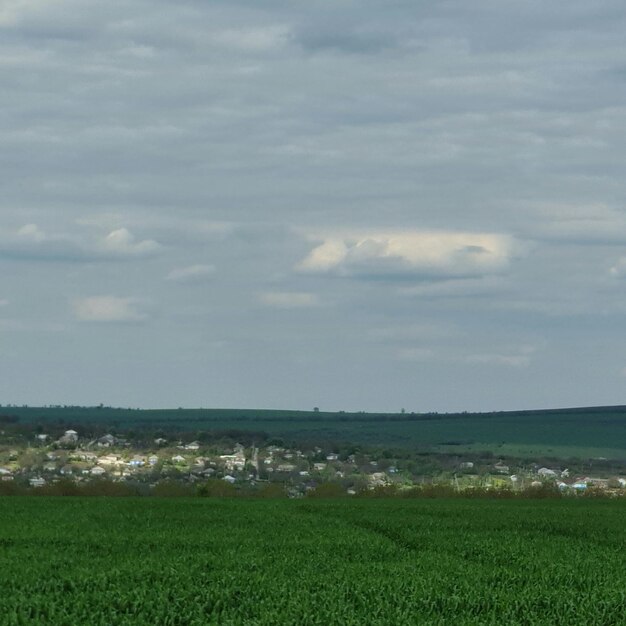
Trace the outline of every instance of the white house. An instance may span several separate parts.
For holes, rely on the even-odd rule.
[[[557,474],[555,471],[548,468],[542,467],[537,472],[538,475],[544,478],[556,478]]]
[[[96,466],[91,469],[91,475],[96,476],[101,476],[105,474],[106,474],[106,470],[102,467],[100,466]]]

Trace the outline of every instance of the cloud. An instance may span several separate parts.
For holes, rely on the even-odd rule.
[[[263,305],[278,308],[304,308],[319,305],[318,297],[314,294],[305,292],[264,292],[259,295],[259,299]]]
[[[23,260],[74,261],[116,260],[147,257],[157,253],[162,247],[154,240],[138,240],[127,228],[119,228],[110,232],[102,238],[83,233],[49,233],[33,223],[29,223],[12,232],[0,234],[0,256]]]
[[[487,353],[485,354],[476,354],[465,357],[464,361],[468,363],[472,363],[492,365],[500,365],[510,367],[526,367],[530,365],[531,361],[531,356],[528,354],[495,354]]]
[[[444,231],[399,231],[388,233],[369,233],[357,235],[331,235],[315,248],[295,268],[301,272],[320,273],[331,273],[341,276],[370,277],[401,277],[405,276],[438,277],[470,277],[501,272],[508,268],[510,260],[521,247],[510,236],[499,234]]]
[[[226,29],[216,32],[211,36],[211,40],[225,47],[237,49],[250,52],[263,52],[282,47],[289,41],[289,27],[282,25],[268,25],[270,26],[232,29]]]
[[[198,264],[186,267],[175,269],[169,272],[166,276],[166,280],[186,283],[201,282],[213,276],[216,270],[215,266],[211,265]]]
[[[490,275],[476,278],[455,279],[438,281],[431,281],[399,289],[399,293],[403,295],[416,297],[433,300],[438,299],[476,297],[486,296],[503,291],[507,287],[502,277]]]
[[[626,256],[621,256],[609,270],[610,275],[616,278],[622,278],[626,277]]]
[[[534,346],[527,345],[510,351],[469,353],[462,350],[460,354],[451,346],[435,348],[420,346],[407,346],[399,348],[396,353],[397,359],[409,361],[437,361],[447,363],[453,363],[491,365],[518,368],[528,367],[532,361],[532,355],[538,349]]]
[[[156,241],[150,240],[137,241],[134,235],[127,228],[120,228],[110,232],[98,244],[96,249],[100,251],[105,256],[116,258],[143,257],[152,255],[159,250],[160,246]]]
[[[387,48],[394,47],[398,42],[394,33],[370,26],[361,26],[338,23],[334,18],[322,23],[308,23],[294,33],[294,40],[304,49],[311,52],[329,51],[337,53],[358,54],[375,54]]]
[[[80,321],[101,322],[105,323],[114,322],[139,322],[147,319],[147,315],[138,309],[140,302],[137,298],[133,298],[112,296],[98,296],[79,298],[73,301],[72,305],[75,317]]]

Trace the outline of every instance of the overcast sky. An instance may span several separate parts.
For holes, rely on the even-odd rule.
[[[1,0],[0,5],[0,403],[83,404],[148,407],[257,407],[429,411],[509,409],[626,403],[626,5],[621,0],[487,0],[417,3],[413,0],[244,1],[80,0]]]

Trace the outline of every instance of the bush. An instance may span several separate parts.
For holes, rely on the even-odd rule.
[[[325,483],[321,483],[311,490],[307,492],[307,497],[325,498],[340,497],[347,495],[339,483],[335,483],[327,482]]]

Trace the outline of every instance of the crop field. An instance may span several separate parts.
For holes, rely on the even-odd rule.
[[[7,625],[20,624],[143,624],[176,625],[225,624],[276,625],[519,624],[608,625],[624,623],[626,612],[626,505],[621,501],[375,500],[259,500],[0,497],[0,622]]]
[[[443,451],[484,450],[521,455],[588,458],[600,456],[615,459],[626,459],[626,406],[486,413],[436,414],[397,414],[227,409],[182,409],[136,410],[105,407],[4,407],[0,409],[0,416],[16,417],[23,424],[39,424],[44,428],[61,423],[77,429],[89,424],[112,429],[200,433],[232,430],[262,432],[269,436],[283,437],[291,441],[323,443],[332,442],[420,448]]]

